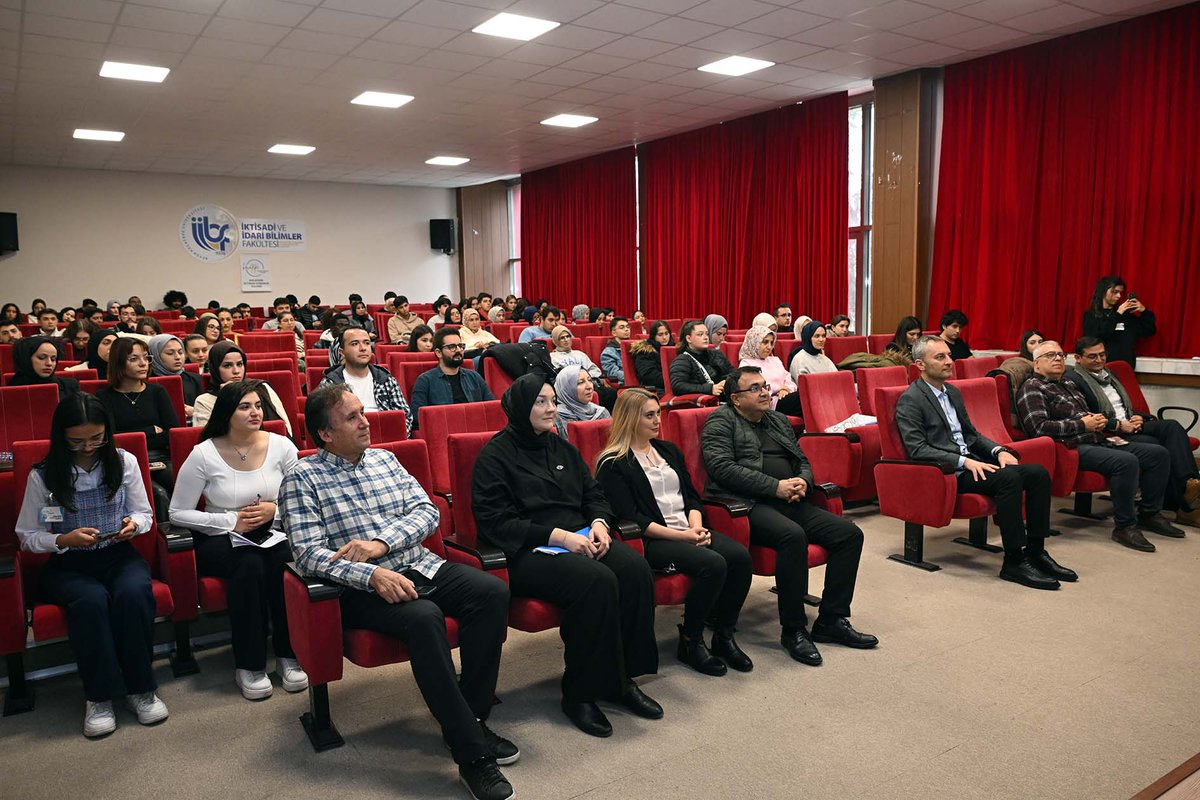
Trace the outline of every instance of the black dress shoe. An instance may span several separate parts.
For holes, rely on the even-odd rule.
[[[1147,541],[1143,534],[1134,526],[1117,527],[1113,532],[1112,539],[1120,544],[1133,549],[1144,552],[1155,552],[1156,548],[1154,544]]]
[[[857,649],[870,649],[878,646],[878,638],[872,635],[861,633],[854,629],[846,618],[840,617],[830,623],[823,623],[819,618],[813,627],[812,636],[814,641],[824,643],[834,643]]]
[[[725,663],[711,653],[705,643],[702,635],[693,638],[689,637],[684,633],[682,625],[679,625],[679,642],[677,652],[678,659],[683,663],[704,674],[712,676],[721,676],[726,674],[727,670]]]
[[[1031,556],[1027,556],[1016,562],[1005,562],[998,575],[1003,579],[1032,588],[1048,590],[1058,589],[1060,585],[1057,579],[1047,574],[1043,573]]]
[[[813,642],[807,630],[802,628],[791,630],[785,629],[781,636],[781,644],[793,659],[810,666],[820,666],[823,662],[823,658]]]
[[[1076,572],[1060,565],[1051,557],[1047,551],[1043,550],[1029,557],[1036,568],[1043,574],[1063,582],[1074,582],[1078,580],[1078,576]]]
[[[662,706],[644,693],[633,681],[629,681],[621,695],[610,699],[609,701],[624,708],[637,716],[648,719],[660,719],[665,715]]]
[[[730,668],[742,672],[750,672],[753,668],[753,662],[738,646],[732,635],[725,636],[716,631],[713,636],[711,651],[714,655],[723,660]]]
[[[569,702],[564,698],[561,704],[562,710],[575,726],[586,734],[601,738],[611,737],[613,731],[611,724],[605,715],[593,701]]]
[[[1172,538],[1185,538],[1185,532],[1179,528],[1172,526],[1160,512],[1153,515],[1139,519],[1138,525],[1143,529],[1161,535]]]

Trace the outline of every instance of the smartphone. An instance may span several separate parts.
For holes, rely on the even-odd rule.
[[[436,584],[419,572],[414,568],[409,568],[401,574],[413,583],[418,599],[428,598],[437,588]]]
[[[1132,293],[1128,295],[1128,300],[1137,300],[1137,295]]]
[[[118,531],[107,532],[101,532],[96,535],[99,540],[104,540],[118,536],[120,533],[119,529]]]

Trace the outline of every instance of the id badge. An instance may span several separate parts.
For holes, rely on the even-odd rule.
[[[44,524],[53,523],[60,523],[64,521],[63,508],[60,506],[45,506],[40,509],[38,514],[39,522]]]
[[[1126,327],[1124,322],[1118,322],[1113,330],[1118,331],[1125,331]]]

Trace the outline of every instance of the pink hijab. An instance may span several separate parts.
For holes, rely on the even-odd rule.
[[[758,349],[760,345],[767,336],[775,336],[775,332],[764,326],[760,325],[756,325],[747,330],[739,352],[739,360],[744,359],[761,360],[759,354]]]

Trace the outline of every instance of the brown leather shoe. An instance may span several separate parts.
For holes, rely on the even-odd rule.
[[[1176,523],[1193,527],[1200,528],[1200,507],[1195,510],[1189,511],[1177,511],[1175,519]]]
[[[1138,526],[1144,530],[1171,538],[1185,538],[1185,532],[1169,523],[1161,513],[1157,513],[1146,517],[1139,519]]]
[[[1187,479],[1184,494],[1184,501],[1189,508],[1197,509],[1200,498],[1200,479],[1195,478]]]
[[[1134,526],[1117,527],[1112,534],[1113,540],[1127,547],[1144,552],[1153,552],[1157,549],[1154,544],[1147,541],[1143,534]]]

